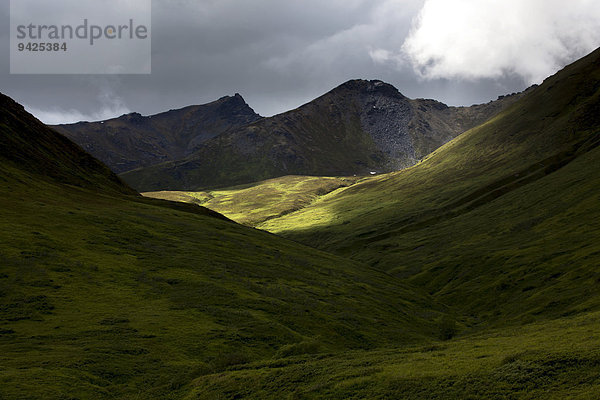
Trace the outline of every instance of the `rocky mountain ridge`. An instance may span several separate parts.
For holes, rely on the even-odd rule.
[[[431,99],[410,99],[400,93],[394,86],[378,80],[351,80],[299,108],[272,117],[260,119],[245,126],[230,130],[203,143],[188,157],[128,172],[122,177],[140,191],[163,190],[192,190],[237,185],[287,175],[315,175],[328,176],[361,175],[394,171],[413,165],[419,160],[461,133],[484,122],[515,102],[522,94],[515,94],[485,104],[468,107],[451,107]]]
[[[204,105],[194,105],[149,116],[144,116],[135,112],[112,119],[94,122],[80,122],[73,124],[58,125],[53,128],[77,143],[90,153],[105,163],[114,171],[118,173],[167,161],[180,159],[192,154],[194,150],[204,142],[234,128],[240,127],[262,118],[252,110],[238,93],[233,96],[228,96]]]

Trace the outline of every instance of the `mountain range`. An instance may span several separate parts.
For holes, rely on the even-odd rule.
[[[194,190],[243,184],[286,175],[346,176],[395,171],[411,165],[466,130],[482,123],[516,101],[522,94],[503,96],[494,102],[468,107],[449,107],[435,100],[409,99],[392,86],[381,81],[351,80],[297,109],[268,118],[259,118],[240,96],[227,97],[204,106],[194,106],[147,117],[131,114],[107,121],[63,125],[54,127],[107,164],[133,187],[140,191],[161,190]]]

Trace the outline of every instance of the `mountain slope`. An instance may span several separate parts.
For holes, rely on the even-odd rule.
[[[521,322],[599,309],[597,266],[600,262],[600,217],[597,206],[600,202],[600,175],[598,167],[600,136],[600,49],[549,78],[508,109],[484,124],[467,132],[436,151],[422,163],[403,171],[373,178],[327,196],[298,212],[267,221],[259,227],[362,261],[419,285],[445,303],[456,307],[474,323],[505,324],[508,320]]]
[[[198,207],[140,198],[120,183],[109,170],[73,144],[34,119],[13,102],[3,96],[1,134],[0,247],[0,398],[181,398],[193,379],[254,361],[305,354],[364,349],[436,340],[446,309],[431,302],[430,297],[364,264],[337,257],[263,232],[234,224]]]
[[[464,131],[485,121],[500,110],[513,103],[521,95],[508,96],[488,104],[470,107],[450,107],[432,100],[408,99],[392,86],[380,81],[353,80],[345,83],[302,107],[273,117],[262,119],[244,127],[230,131],[205,142],[191,155],[185,159],[157,165],[128,172],[122,176],[129,184],[141,191],[166,190],[195,190],[254,182],[284,175],[309,175],[336,176],[367,175],[371,172],[390,172],[409,166]]]
[[[21,106],[8,97],[0,93],[0,165],[6,183],[9,166],[15,166],[30,173],[41,175],[58,183],[64,183],[76,186],[126,194],[135,194],[136,192],[127,186],[113,173],[104,165],[85,152],[73,143],[38,121]]]
[[[191,106],[146,117],[133,113],[105,121],[91,122],[83,122],[54,126],[53,128],[79,144],[87,151],[108,165],[113,171],[120,173],[137,168],[186,157],[190,154],[202,143],[231,129],[251,123],[261,118],[248,106],[240,95],[227,96],[208,104]]]

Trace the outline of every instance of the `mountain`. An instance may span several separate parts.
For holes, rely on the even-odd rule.
[[[143,116],[138,113],[133,113],[105,121],[87,122],[54,126],[52,127],[78,144],[91,154],[108,165],[115,173],[122,173],[136,168],[148,166],[167,161],[180,159],[189,155],[202,143],[231,129],[246,125],[262,118],[250,108],[238,93],[204,105],[195,105],[150,116]]]
[[[330,176],[359,175],[395,171],[414,164],[423,157],[466,130],[485,121],[518,99],[522,94],[506,96],[488,104],[466,107],[449,107],[437,101],[421,99],[411,100],[404,96],[393,86],[380,81],[351,80],[300,108],[268,118],[261,119],[243,127],[231,130],[203,143],[186,158],[132,171],[121,175],[129,184],[141,191],[164,190],[192,190],[237,185],[287,175],[321,175]]]
[[[260,228],[363,262],[418,286],[469,319],[475,325],[518,323],[578,314],[600,309],[598,266],[600,262],[600,163],[600,49],[547,79],[506,110],[487,122],[466,132],[436,151],[416,166],[402,171],[372,178],[332,193],[296,212],[266,221]]]
[[[294,358],[328,353],[435,342],[447,318],[446,307],[433,303],[429,296],[362,263],[348,260],[254,229],[239,225],[201,207],[143,198],[121,182],[110,170],[63,136],[43,125],[6,96],[0,96],[0,259],[0,398],[24,399],[95,398],[182,398],[192,391],[192,380],[274,358],[293,362]]]

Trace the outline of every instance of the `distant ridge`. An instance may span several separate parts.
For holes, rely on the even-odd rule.
[[[351,80],[299,108],[228,131],[204,142],[186,158],[128,172],[122,176],[131,185],[141,191],[164,190],[194,190],[243,184],[285,175],[313,175],[336,176],[389,172],[408,167],[461,133],[485,121],[516,101],[522,94],[511,95],[486,104],[469,107],[450,107],[434,100],[419,99],[411,100],[400,93],[394,86],[378,80]]]
[[[138,113],[131,113],[109,120],[93,122],[80,122],[73,124],[58,125],[54,128],[80,145],[87,151],[105,163],[114,171],[118,173],[167,161],[184,158],[190,154],[202,143],[231,129],[245,125],[261,118],[246,103],[240,94],[237,93],[233,96],[226,96],[207,104],[190,106],[149,116],[143,116]]]

